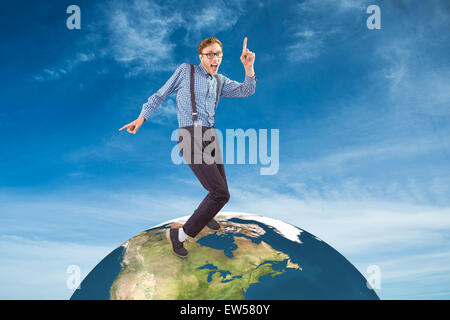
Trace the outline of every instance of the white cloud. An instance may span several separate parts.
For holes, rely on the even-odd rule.
[[[105,9],[108,37],[112,57],[118,62],[126,65],[131,68],[129,75],[133,75],[145,70],[149,71],[170,69],[170,64],[174,53],[173,51],[176,45],[170,42],[169,37],[172,32],[183,24],[183,19],[180,13],[176,11],[165,12],[162,7],[155,3],[141,0],[136,0],[131,2],[115,2],[109,7]]]
[[[10,235],[0,235],[0,253],[2,260],[0,267],[0,299],[68,299],[74,291],[67,287],[67,279],[71,274],[67,274],[67,268],[71,265],[77,265],[80,269],[81,281],[96,264],[114,249],[114,245],[108,246],[103,246],[92,244],[67,243],[37,239],[32,239]]]
[[[287,46],[289,60],[293,62],[300,61],[304,61],[319,57],[327,48],[329,40],[345,31],[338,25],[341,23],[347,23],[345,19],[349,13],[353,13],[359,10],[363,12],[366,1],[360,0],[343,0],[339,1],[331,0],[322,1],[306,0],[297,4],[295,12],[295,22],[288,26],[288,33],[292,35],[292,43]]]
[[[283,169],[276,177],[288,178],[288,176],[293,175],[300,177],[306,175],[318,174],[322,175],[354,172],[355,168],[373,168],[373,170],[378,170],[380,164],[389,164],[389,161],[409,159],[433,153],[434,152],[438,153],[445,151],[445,147],[441,142],[439,138],[431,134],[427,136],[416,137],[413,139],[414,143],[410,143],[409,139],[394,137],[388,137],[381,141],[371,144],[357,145],[342,151],[343,148],[330,150],[322,155],[309,160],[299,160],[295,158],[290,161],[284,161],[282,165]],[[293,139],[292,144],[297,143]]]
[[[42,72],[38,74],[33,76],[33,79],[39,82],[53,81],[58,80],[65,75],[72,71],[78,66],[82,63],[90,62],[96,58],[95,54],[91,52],[86,53],[78,52],[73,58],[67,59],[61,63],[51,67],[45,67]]]
[[[448,116],[450,112],[449,104],[450,98],[450,70],[448,66],[447,39],[445,32],[439,31],[448,29],[449,15],[442,2],[437,1],[434,5],[428,6],[424,3],[416,4],[409,7],[407,15],[399,11],[395,4],[385,3],[394,6],[385,9],[397,14],[401,23],[393,24],[389,33],[379,38],[375,48],[374,61],[380,61],[382,65],[381,69],[373,71],[373,80],[382,83],[387,83],[389,87],[389,97],[396,112],[401,115],[415,113],[433,117]]]
[[[130,70],[127,76],[133,76],[137,74],[163,70],[173,70],[176,64],[174,60],[177,48],[187,45],[192,46],[192,41],[199,42],[204,32],[215,33],[228,29],[234,26],[243,12],[241,1],[233,1],[226,3],[222,1],[206,1],[207,5],[198,2],[192,7],[186,8],[171,2],[160,4],[142,0],[135,0],[128,2],[113,2],[111,6],[104,9],[108,33],[109,45],[112,56],[117,62],[126,65]],[[185,41],[174,43],[171,37],[176,30],[186,30]]]
[[[300,197],[292,193],[278,192],[273,189],[265,192],[258,190],[253,190],[253,186],[247,183],[238,187],[232,186],[230,191],[233,201],[226,210],[250,212],[280,219],[304,229],[316,235],[340,251],[347,253],[380,252],[393,250],[394,246],[401,248],[427,244],[432,246],[435,241],[445,241],[445,230],[450,229],[450,208],[441,207],[415,205],[407,202],[389,202],[364,192],[358,193],[358,182],[340,185],[335,191],[337,195],[342,194],[347,196],[340,198],[329,198],[325,195],[318,193],[317,197]],[[300,192],[304,192],[304,186],[300,185]],[[297,185],[291,184],[287,187],[297,187]]]
[[[173,71],[177,64],[175,60],[175,50],[186,45],[192,48],[192,42],[198,43],[205,32],[210,34],[230,29],[235,25],[244,11],[244,1],[239,0],[226,2],[218,0],[199,2],[187,7],[176,2],[169,1],[160,4],[144,0],[134,0],[132,1],[112,1],[105,5],[95,5],[99,10],[100,17],[95,21],[87,23],[84,29],[88,30],[88,34],[75,45],[82,47],[91,47],[97,54],[91,52],[85,53],[78,53],[72,58],[44,67],[43,71],[32,77],[38,82],[58,80],[67,73],[73,71],[81,62],[88,62],[98,58],[110,57],[118,63],[125,66],[129,71],[124,76],[131,77],[143,73],[151,73],[155,71]],[[186,31],[185,40],[178,39],[175,43],[171,37],[177,29]],[[107,72],[104,66],[101,72]]]
[[[216,1],[205,7],[200,10],[193,12],[191,17],[187,18],[192,23],[187,23],[185,26],[188,31],[193,33],[193,36],[198,37],[202,32],[207,31],[214,30],[214,33],[230,29],[236,24],[243,12],[240,2],[231,2],[227,3],[220,1]]]
[[[120,155],[126,155],[128,159],[139,157],[140,153],[136,152],[136,145],[131,143],[123,137],[124,133],[128,134],[124,128],[120,133],[123,135],[110,134],[99,143],[94,145],[87,145],[83,146],[78,149],[70,151],[62,156],[62,160],[72,162],[72,163],[82,161],[90,161],[102,159],[103,160],[111,160],[116,159]]]
[[[435,252],[432,249],[428,250],[424,250],[418,253],[395,254],[390,257],[373,257],[372,261],[376,261],[376,265],[380,268],[381,274],[381,289],[376,291],[385,299],[448,299],[450,287],[450,257],[449,253],[442,249]],[[358,268],[360,272],[365,272],[364,268]]]
[[[295,38],[295,42],[288,47],[288,57],[290,61],[301,61],[310,59],[319,56],[323,47],[323,40],[324,34],[320,31],[305,30],[296,32],[293,36]]]
[[[320,12],[324,13],[331,10],[336,11],[336,10],[340,11],[355,10],[353,9],[362,10],[366,9],[368,5],[368,0],[323,0],[319,1],[313,0],[304,0],[298,4],[298,10],[313,13]]]

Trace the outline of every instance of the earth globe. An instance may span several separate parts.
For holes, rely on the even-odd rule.
[[[183,243],[189,254],[186,258],[180,258],[174,254],[165,232],[167,228],[180,227],[186,222],[189,216],[178,218],[153,227],[129,239],[118,247],[97,264],[85,278],[71,296],[71,300],[105,300],[109,299],[130,300],[183,300],[192,299],[215,300],[302,300],[353,299],[376,300],[380,299],[361,273],[342,255],[319,238],[295,226],[270,217],[240,212],[222,212],[215,216],[221,227],[217,232],[206,227],[194,238],[189,238]]]

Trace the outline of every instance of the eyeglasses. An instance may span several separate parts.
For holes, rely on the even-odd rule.
[[[202,53],[202,55],[206,55],[208,59],[213,59],[215,55],[218,58],[222,58],[223,54],[223,52],[218,52],[220,53]]]

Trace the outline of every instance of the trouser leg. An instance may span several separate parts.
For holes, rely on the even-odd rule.
[[[204,164],[190,165],[192,170],[202,184],[209,192],[188,220],[183,226],[185,233],[194,238],[206,225],[223,207],[228,201],[230,197],[226,184],[215,164],[208,165]]]
[[[183,227],[185,233],[194,238],[206,225],[222,208],[228,201],[230,197],[223,163],[214,163],[210,164],[202,163],[189,163],[183,152],[187,150],[182,149],[181,152],[186,161],[193,172],[204,188],[209,192],[188,220]],[[217,143],[216,148],[213,152],[220,152],[220,147],[218,147],[218,143],[215,139],[213,143]],[[210,143],[201,142],[202,150]],[[191,155],[191,159],[195,159],[192,151]],[[196,142],[192,140],[191,142],[193,146]]]

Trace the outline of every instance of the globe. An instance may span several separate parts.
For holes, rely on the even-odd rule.
[[[217,232],[206,227],[194,238],[188,238],[184,245],[189,254],[187,258],[180,258],[174,254],[165,232],[167,228],[182,226],[189,216],[178,218],[156,226],[133,237],[118,247],[97,264],[71,296],[72,300],[110,299],[171,300],[185,299],[222,300],[248,300],[265,299],[269,300],[330,299],[379,299],[362,274],[343,256],[319,238],[297,227],[273,218],[252,214],[237,212],[223,212],[214,217],[222,227]]]

